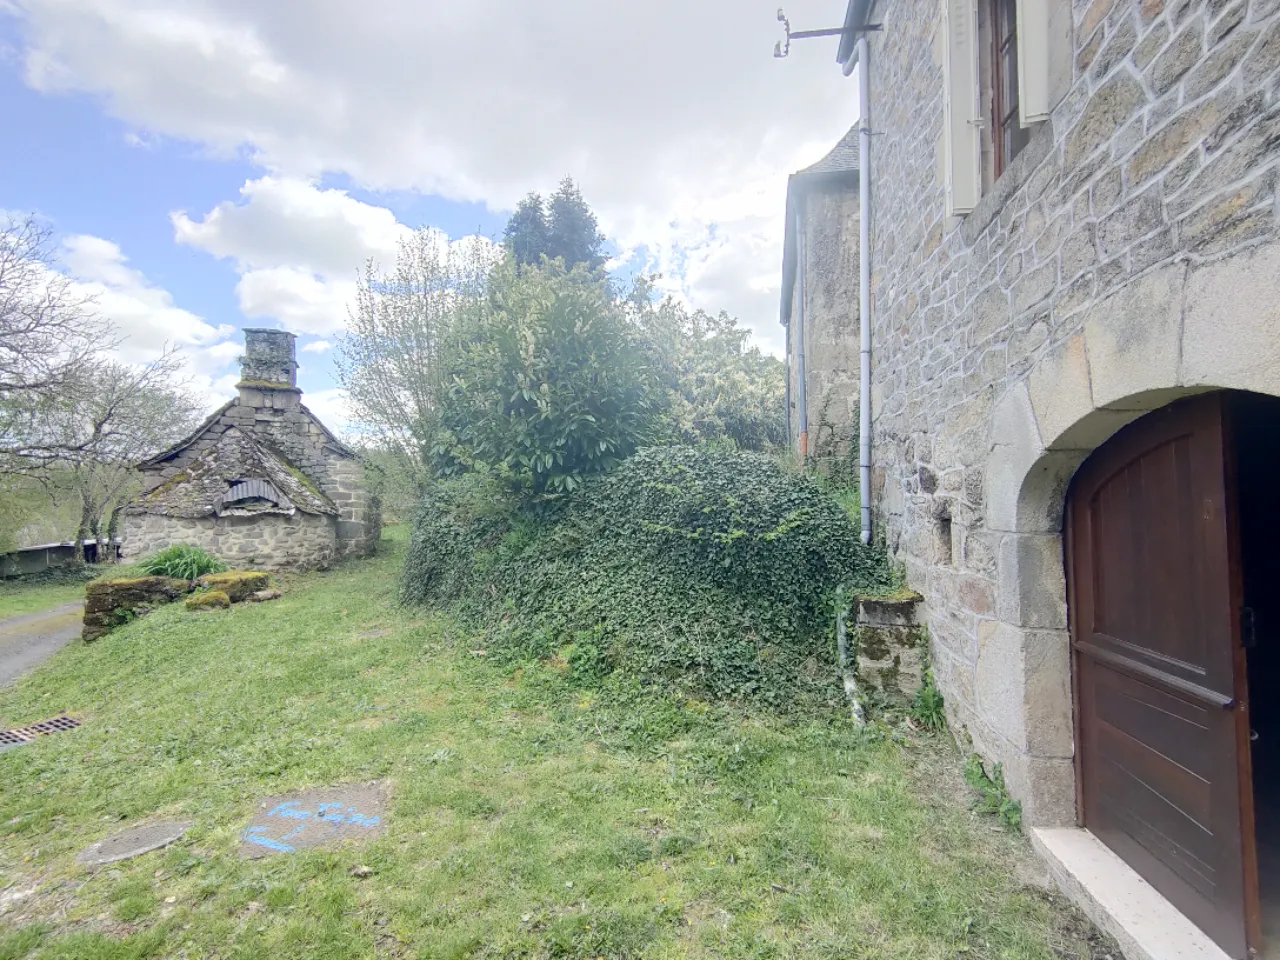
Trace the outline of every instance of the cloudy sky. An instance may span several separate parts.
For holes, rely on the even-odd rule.
[[[0,210],[38,213],[58,232],[64,270],[97,294],[102,311],[126,333],[125,357],[144,360],[167,342],[184,346],[192,373],[210,397],[230,395],[243,326],[280,326],[299,334],[302,385],[314,410],[341,422],[341,401],[332,377],[332,346],[340,336],[357,269],[366,258],[388,260],[405,231],[430,226],[455,239],[476,233],[497,238],[514,203],[529,190],[549,191],[567,173],[577,180],[626,270],[660,270],[669,288],[696,306],[737,314],[766,349],[781,352],[777,308],[786,174],[823,156],[856,118],[856,86],[837,69],[834,38],[798,42],[785,62],[770,57],[780,32],[774,0],[316,0],[0,0],[0,107],[8,148],[0,153]],[[792,0],[786,5],[794,30],[840,25],[846,0]]]

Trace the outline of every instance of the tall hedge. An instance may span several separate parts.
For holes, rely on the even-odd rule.
[[[404,574],[403,597],[407,602],[448,605],[486,631],[490,654],[516,659],[560,656],[583,682],[597,682],[615,672],[701,697],[762,700],[782,708],[837,694],[829,601],[838,586],[888,586],[892,576],[882,554],[861,544],[847,514],[813,482],[764,455],[675,447],[641,451],[610,474],[594,478],[552,514],[525,514],[503,501],[500,490],[474,477],[439,485],[424,500]]]

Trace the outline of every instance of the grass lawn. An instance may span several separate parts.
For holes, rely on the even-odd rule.
[[[15,580],[0,581],[0,620],[53,609],[84,598],[85,582],[31,581]]]
[[[393,599],[404,544],[397,540],[377,559],[290,580],[282,600],[199,614],[168,606],[87,647],[75,644],[0,696],[0,721],[8,727],[75,710],[85,726],[0,755],[0,959],[121,960],[134,957],[305,958],[475,957],[1000,958],[1101,957],[1112,950],[1060,901],[1026,882],[1032,860],[1025,841],[968,808],[957,755],[944,739],[855,728],[841,715],[795,721],[690,702],[616,705],[574,687],[556,664],[513,672],[489,662],[454,622],[399,609]],[[308,786],[384,780],[391,792],[387,832],[365,846],[241,860],[235,848],[258,799]],[[83,847],[132,823],[182,817],[197,824],[175,847],[91,872],[74,862]]]

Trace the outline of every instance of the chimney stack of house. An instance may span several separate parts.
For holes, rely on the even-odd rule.
[[[296,379],[296,338],[294,334],[281,330],[254,328],[248,328],[243,331],[245,336],[245,354],[241,359],[242,372],[241,385],[258,389],[297,390]]]
[[[296,338],[294,334],[281,330],[253,328],[243,330],[245,337],[245,353],[241,360],[241,379],[238,385],[241,404],[245,406],[287,408],[296,406],[301,392],[297,386]]]

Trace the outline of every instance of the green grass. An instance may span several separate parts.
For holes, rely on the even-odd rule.
[[[0,581],[0,620],[53,609],[71,602],[83,599],[85,587],[84,582],[48,581],[29,582],[18,580]]]
[[[35,891],[0,915],[0,959],[121,960],[146,957],[295,958],[806,958],[1101,957],[1105,953],[1074,913],[1016,877],[1030,855],[1023,840],[969,809],[958,756],[940,740],[875,729],[859,732],[840,714],[795,721],[688,701],[598,698],[575,688],[562,663],[506,672],[488,661],[454,622],[401,610],[393,601],[403,542],[376,559],[289,581],[282,600],[198,615],[172,604],[88,646],[74,645],[0,695],[0,721],[18,725],[71,709],[83,715],[85,726],[0,755],[0,891]],[[367,846],[245,861],[234,852],[256,799],[308,786],[376,779],[392,787],[388,830]],[[130,823],[173,816],[197,823],[177,846],[91,873],[75,864],[77,851]],[[366,880],[349,875],[356,864],[374,870]]]

